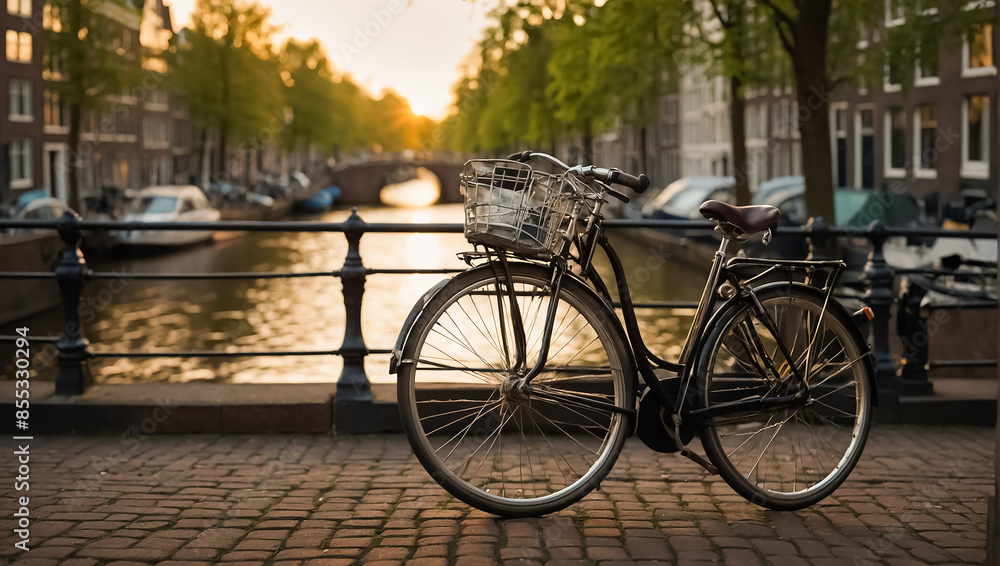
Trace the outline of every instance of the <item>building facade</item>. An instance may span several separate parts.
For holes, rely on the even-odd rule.
[[[38,188],[42,183],[43,171],[41,157],[43,150],[43,103],[44,83],[42,79],[42,35],[37,17],[41,12],[42,0],[8,0],[0,15],[0,25],[5,37],[5,50],[0,62],[0,74],[3,83],[0,87],[0,200],[7,201],[17,193]]]
[[[929,215],[938,216],[943,205],[969,195],[997,197],[1000,174],[998,130],[993,112],[997,95],[997,64],[994,58],[994,25],[987,25],[956,48],[933,45],[935,57],[923,58],[913,71],[913,85],[906,87],[893,81],[894,69],[886,69],[882,83],[865,87],[856,82],[839,87],[829,98],[832,174],[835,187],[856,188],[898,187],[922,201]],[[731,149],[729,87],[727,78],[712,76],[703,65],[684,65],[675,91],[662,94],[657,127],[647,128],[648,172],[655,187],[661,187],[680,177],[736,175]],[[774,85],[745,88],[746,175],[752,193],[765,180],[802,174],[801,137],[798,128],[798,109],[790,69],[785,69]],[[636,171],[640,170],[638,134],[633,128],[616,128],[595,138],[594,155],[598,164],[610,164]],[[883,49],[885,31],[903,24],[902,13],[889,13],[890,7],[868,31],[867,38],[857,46],[861,49]],[[984,21],[995,15],[992,0],[966,7],[983,11]]]
[[[0,117],[0,205],[11,205],[23,192],[41,189],[66,202],[68,194],[68,172],[72,162],[77,162],[81,198],[99,195],[103,187],[138,188],[146,185],[188,183],[193,175],[191,152],[191,123],[185,105],[166,88],[169,70],[157,55],[168,48],[173,32],[169,8],[159,0],[147,0],[140,9],[130,2],[107,2],[98,7],[113,35],[111,48],[121,55],[121,65],[132,66],[142,78],[136,86],[109,98],[100,110],[82,112],[78,160],[71,159],[68,148],[69,113],[54,85],[66,78],[58,58],[47,51],[46,34],[61,31],[61,16],[46,0],[7,0],[0,21],[6,39],[4,56],[0,62]]]
[[[832,174],[834,187],[857,188],[896,187],[923,201],[929,215],[938,215],[942,204],[957,200],[969,192],[996,199],[998,172],[998,132],[991,115],[997,96],[997,70],[993,48],[994,25],[987,24],[973,36],[965,39],[957,50],[938,45],[928,46],[935,54],[914,64],[912,85],[902,86],[894,69],[886,68],[880,85],[848,84],[832,93],[829,102],[830,115]],[[751,187],[766,179],[800,173],[796,101],[792,89],[759,89],[748,91],[746,119]],[[881,22],[870,29],[858,49],[881,49],[886,31],[903,24],[903,13],[892,13],[888,2]],[[992,1],[969,8],[983,10],[984,20],[993,16]]]

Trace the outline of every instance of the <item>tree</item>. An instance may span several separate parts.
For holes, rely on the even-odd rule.
[[[641,147],[641,169],[649,172],[647,140],[647,128],[656,121],[659,114],[659,100],[666,86],[677,79],[678,71],[675,62],[682,47],[679,37],[688,3],[683,1],[615,0],[593,11],[584,27],[582,41],[586,41],[586,36],[592,37],[589,73],[593,74],[597,82],[592,88],[606,93],[609,104],[605,118],[620,117],[623,122],[639,131]]]
[[[176,84],[187,97],[193,121],[203,130],[203,139],[207,142],[210,132],[217,132],[219,139],[218,172],[228,172],[228,148],[230,139],[242,139],[244,149],[256,146],[265,133],[277,134],[283,126],[285,104],[278,60],[272,51],[271,40],[274,29],[269,23],[270,11],[255,2],[249,3],[244,0],[199,0],[192,18],[194,25],[176,51],[174,64]]]
[[[83,110],[95,111],[112,106],[111,97],[124,95],[128,89],[138,84],[141,76],[140,57],[128,58],[113,49],[122,36],[122,27],[138,24],[141,12],[129,7],[123,2],[108,0],[87,1],[79,0],[50,0],[50,8],[55,16],[48,37],[47,67],[61,70],[61,79],[51,83],[51,88],[55,89],[68,108],[70,124],[68,147],[71,164],[68,177],[68,206],[81,211],[80,201],[79,170],[82,164],[80,147],[81,119]]]
[[[553,79],[547,93],[552,97],[556,110],[556,116],[564,124],[566,132],[582,134],[582,162],[593,163],[593,139],[596,132],[603,126],[609,115],[609,92],[602,83],[603,76],[589,65],[595,57],[596,44],[591,39],[597,24],[581,15],[579,18],[563,18],[555,24],[554,39],[555,49],[548,67]]]
[[[321,147],[325,149],[331,149],[336,141],[335,130],[337,112],[343,109],[338,108],[331,67],[321,45],[316,39],[304,44],[290,38],[286,43],[282,51],[282,68],[281,75],[284,80],[286,102],[293,110],[292,120],[285,130],[284,142],[287,149],[296,150],[300,145]]]
[[[870,84],[880,84],[884,73],[889,71],[905,88],[912,84],[915,62],[937,57],[938,46],[954,50],[963,38],[990,22],[991,16],[984,3],[940,2],[933,0],[838,0],[835,7],[832,0],[759,0],[770,16],[781,43],[792,63],[795,80],[803,168],[806,184],[806,204],[809,215],[834,219],[833,189],[829,123],[829,100],[837,84],[860,79]],[[885,1],[900,17],[901,25],[876,29],[865,23],[887,12]],[[877,48],[858,47],[860,39],[866,40],[859,45],[876,44]]]
[[[761,0],[762,5],[770,10],[779,39],[791,59],[795,78],[798,113],[798,126],[801,138],[802,166],[806,187],[805,199],[808,215],[834,219],[834,204],[829,122],[829,99],[832,93],[827,71],[827,53],[829,24],[833,0]]]
[[[553,100],[551,58],[555,52],[555,35],[563,17],[572,16],[571,8],[560,4],[576,5],[580,2],[547,2],[543,0],[522,0],[510,6],[500,2],[492,15],[497,23],[485,32],[475,55],[468,60],[466,74],[454,87],[455,100],[454,111],[443,123],[447,145],[455,149],[483,151],[499,153],[523,147],[544,147],[553,152],[557,136],[575,131],[565,129],[565,121],[560,119],[557,101]]]

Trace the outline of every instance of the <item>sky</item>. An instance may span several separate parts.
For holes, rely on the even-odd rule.
[[[409,100],[414,112],[436,119],[444,118],[452,98],[451,88],[459,77],[458,67],[480,39],[482,31],[487,25],[487,11],[495,2],[483,0],[258,0],[272,8],[272,24],[285,24],[278,38],[279,44],[289,37],[305,40],[316,37],[323,44],[336,70],[348,72],[355,81],[376,96],[385,88],[391,88]],[[197,0],[163,0],[171,9],[175,31],[189,23]]]

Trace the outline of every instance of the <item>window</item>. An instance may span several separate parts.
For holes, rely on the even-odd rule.
[[[28,139],[21,140],[12,140],[8,158],[11,183],[11,188],[29,188],[32,184],[32,175],[33,171],[32,160],[32,142]]]
[[[665,129],[665,137],[664,141],[669,145],[673,145],[679,143],[679,128],[678,95],[672,94],[665,97],[663,118]]]
[[[832,142],[831,146],[833,163],[834,182],[837,187],[846,187],[848,174],[847,165],[848,152],[847,137],[847,103],[832,103]]]
[[[888,54],[888,62],[885,69],[885,77],[883,87],[884,92],[894,92],[900,90],[900,86],[902,82],[902,69],[898,62],[898,58]]]
[[[62,128],[68,126],[68,118],[66,114],[66,110],[62,103],[58,92],[50,89],[46,89],[43,96],[44,98],[44,126]]]
[[[787,136],[788,132],[788,100],[783,98],[773,106],[772,121],[771,130],[772,136],[782,138]]]
[[[32,62],[32,37],[30,33],[11,30],[7,30],[6,35],[6,57],[8,61],[26,63]]]
[[[60,33],[62,30],[63,15],[61,6],[54,6],[48,1],[43,8],[43,25],[44,29]]]
[[[42,73],[43,79],[57,81],[63,79],[63,72],[62,74],[63,62],[62,57],[46,52],[43,55],[43,69]]]
[[[9,14],[25,17],[32,17],[32,11],[31,0],[7,0],[7,9]]]
[[[916,67],[916,77],[915,82],[916,86],[926,86],[939,84],[938,73],[938,60],[939,46],[937,36],[928,36],[923,39],[918,49]]]
[[[916,165],[915,172],[916,176],[932,177],[936,176],[936,164],[938,152],[935,146],[937,128],[936,109],[935,105],[920,105],[917,110],[914,117],[915,131],[918,137],[915,144],[916,154],[914,160]]]
[[[967,96],[963,102],[963,117],[962,132],[964,149],[961,175],[965,177],[988,178],[989,174],[989,116],[990,100],[988,96],[982,95]]]
[[[24,122],[30,122],[33,116],[32,101],[32,82],[22,79],[11,79],[9,83],[9,117],[11,121]]]
[[[864,129],[869,129],[873,128],[873,110],[869,109],[864,109],[860,111],[861,121],[861,127]]]
[[[861,188],[873,188],[875,184],[875,171],[876,167],[875,156],[875,149],[874,106],[870,104],[858,108],[855,118],[854,146],[855,166],[854,185]]]
[[[992,39],[993,28],[991,24],[986,24],[963,43],[963,75],[968,76],[995,74],[995,70],[992,51],[993,50]]]
[[[143,137],[144,147],[149,148],[158,148],[162,149],[170,147],[170,138],[172,122],[170,118],[153,116],[146,116],[143,120]]]
[[[890,107],[886,113],[885,148],[885,177],[904,177],[906,164],[905,143],[906,126],[905,121],[905,110],[901,107]]]
[[[886,0],[885,5],[885,23],[887,27],[900,25],[903,23],[905,16],[905,12],[904,3],[899,0]]]

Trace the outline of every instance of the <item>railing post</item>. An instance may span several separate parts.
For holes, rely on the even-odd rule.
[[[895,270],[884,260],[884,245],[887,237],[884,226],[876,219],[869,227],[867,236],[873,246],[862,274],[867,287],[864,299],[874,312],[874,319],[872,323],[872,344],[875,361],[875,375],[877,383],[880,406],[880,411],[887,420],[897,419],[899,390],[895,368],[892,362],[889,343],[889,322],[894,295],[892,289]]]
[[[94,382],[86,360],[91,356],[88,349],[89,341],[83,336],[80,320],[81,291],[89,278],[89,271],[79,245],[81,239],[80,218],[74,212],[66,211],[57,224],[59,235],[65,246],[61,260],[55,272],[55,277],[59,286],[62,304],[65,312],[63,334],[58,346],[58,374],[56,382],[56,395],[81,395]]]
[[[371,387],[364,370],[364,360],[369,351],[363,339],[361,323],[361,311],[366,273],[359,251],[360,240],[365,230],[365,223],[357,214],[355,207],[346,222],[344,233],[348,242],[348,250],[343,267],[340,272],[346,313],[345,332],[341,352],[343,360],[343,370],[339,379],[335,401],[339,405],[346,403],[368,403],[372,402]],[[343,424],[350,426],[349,420],[342,421],[338,415],[338,428]]]
[[[929,359],[929,336],[927,328],[927,316],[921,307],[922,299],[926,294],[926,290],[913,282],[911,278],[902,278],[900,285],[900,293],[897,308],[897,333],[902,341],[902,355],[903,363],[899,376],[900,394],[905,395],[933,395],[933,384],[929,381],[927,367]]]

